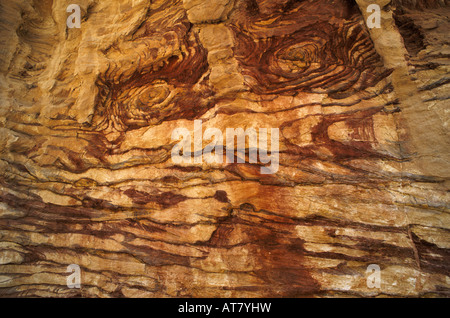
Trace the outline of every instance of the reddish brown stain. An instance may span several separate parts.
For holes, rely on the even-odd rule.
[[[212,247],[231,248],[234,246],[243,246],[247,257],[258,261],[254,274],[265,283],[257,286],[248,286],[251,290],[255,290],[263,297],[306,297],[314,294],[320,291],[320,285],[313,279],[305,266],[305,262],[303,258],[305,254],[302,240],[287,238],[283,234],[283,228],[288,231],[293,226],[289,224],[281,226],[268,220],[263,223],[256,221],[247,221],[236,216],[227,219],[221,223],[210,240],[208,245]],[[233,262],[233,259],[228,259],[224,256],[224,263]],[[245,213],[245,209],[244,211],[234,213]]]
[[[152,202],[158,203],[160,205],[164,208],[175,205],[187,199],[186,197],[181,195],[175,194],[171,192],[164,192],[156,195],[133,189],[124,190],[124,194],[132,199],[135,204],[142,205]]]

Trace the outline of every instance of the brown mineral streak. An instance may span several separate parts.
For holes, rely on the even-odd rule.
[[[448,297],[450,288],[450,259],[448,97],[448,36],[450,8],[447,0],[388,1],[344,0],[187,0],[151,1],[141,0],[79,1],[82,15],[81,29],[67,27],[66,1],[10,0],[0,5],[1,52],[0,61],[0,297],[430,297]],[[226,128],[279,128],[279,169],[273,174],[261,174],[262,160],[249,164],[250,146],[245,150],[245,164],[225,161],[225,139],[218,142],[224,153],[223,163],[174,163],[171,157],[173,130],[181,127],[193,132],[194,120],[201,119],[203,129],[218,128],[225,135]],[[81,266],[81,289],[68,289],[66,268],[72,263]],[[381,28],[367,28],[368,4],[381,5]],[[381,284],[378,289],[368,286],[366,270],[371,263],[381,267]]]

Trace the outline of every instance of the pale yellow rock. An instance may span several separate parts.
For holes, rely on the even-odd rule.
[[[222,21],[227,18],[227,16],[232,9],[234,0],[183,0],[183,3],[190,21],[195,24],[200,23],[215,22]]]

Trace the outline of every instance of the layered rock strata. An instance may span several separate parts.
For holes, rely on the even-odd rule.
[[[447,1],[358,1],[228,0],[110,1],[78,0],[82,16],[81,29],[66,27],[68,0],[12,0],[0,4],[0,84],[0,297],[344,297],[348,296],[448,297],[450,284],[449,151],[448,125],[450,8]],[[279,167],[274,174],[261,174],[263,162],[249,163],[250,148],[244,153],[245,163],[228,162],[224,150],[222,163],[174,163],[172,131],[182,127],[199,134],[213,127],[225,133],[227,128],[279,128]],[[68,289],[66,268],[72,263],[81,267],[81,288]],[[377,3],[381,9],[380,28],[367,28],[368,5]],[[374,287],[368,283],[368,265],[380,266],[380,286]],[[201,120],[202,131],[194,131],[194,120]],[[226,139],[217,144],[226,147]],[[210,142],[204,139],[201,148]]]

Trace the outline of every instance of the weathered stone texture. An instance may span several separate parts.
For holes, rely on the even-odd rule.
[[[278,0],[77,0],[82,10],[81,29],[68,29],[66,8],[72,0],[11,0],[0,4],[0,296],[91,297],[232,297],[449,296],[450,281],[449,106],[450,7],[447,1],[316,0],[306,1]],[[260,163],[248,163],[176,164],[171,158],[173,129],[185,127],[192,131],[195,120],[202,119],[202,129],[217,128],[225,133],[227,128],[279,128],[279,170],[274,174],[261,174]],[[70,289],[66,287],[67,265],[78,264],[82,270],[82,289]],[[372,14],[365,9],[374,2],[381,6],[381,28],[369,29],[364,21]],[[368,288],[366,268],[373,263],[381,267],[381,288]]]

